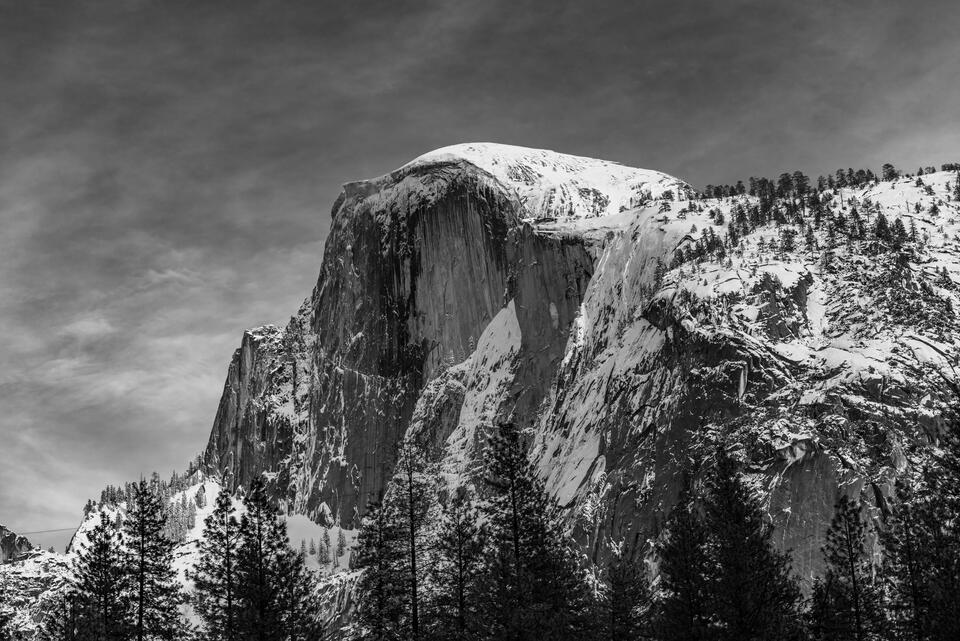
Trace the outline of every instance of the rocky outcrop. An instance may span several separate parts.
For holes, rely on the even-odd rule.
[[[40,633],[47,618],[51,612],[56,612],[60,595],[67,585],[72,563],[69,556],[41,550],[32,550],[17,558],[15,562],[0,564],[0,587],[3,591],[3,606],[11,616],[10,629],[13,633],[12,638],[18,640],[37,639],[42,638]]]
[[[0,563],[2,563],[15,559],[31,550],[33,546],[26,537],[18,535],[0,524]]]

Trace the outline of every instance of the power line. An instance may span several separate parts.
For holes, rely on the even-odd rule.
[[[34,534],[38,534],[58,532],[67,531],[72,531],[78,529],[75,527],[68,527],[70,528],[53,529],[37,531],[27,532],[20,532],[15,530],[11,530],[20,536],[24,536]]]

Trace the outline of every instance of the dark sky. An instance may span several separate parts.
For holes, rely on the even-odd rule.
[[[814,174],[842,167],[878,167],[887,160],[908,168],[960,159],[960,12],[954,2],[556,2],[484,1],[380,2],[154,0],[94,1],[0,0],[0,459],[0,521],[23,531],[74,525],[84,500],[106,484],[182,467],[206,442],[231,354],[245,327],[285,321],[315,283],[332,203],[342,182],[383,173],[432,148],[465,141],[497,141],[600,157],[672,173],[699,185],[800,168]]]

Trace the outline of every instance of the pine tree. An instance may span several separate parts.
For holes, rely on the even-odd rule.
[[[278,583],[278,596],[281,626],[279,638],[288,641],[306,641],[316,639],[322,627],[319,620],[320,604],[314,589],[316,578],[306,565],[304,555],[285,546],[283,553],[278,557],[277,575],[280,579]]]
[[[780,249],[782,253],[787,253],[793,251],[795,248],[794,238],[796,233],[794,229],[784,228],[781,233],[781,238]]]
[[[386,641],[401,638],[401,621],[407,608],[405,601],[406,590],[404,573],[396,562],[404,541],[402,529],[381,503],[369,504],[361,525],[357,541],[356,568],[363,570],[357,585],[358,603],[355,614],[356,640]]]
[[[931,466],[926,475],[933,477],[929,483],[930,493],[924,511],[929,545],[924,548],[931,571],[928,583],[928,591],[930,595],[930,638],[939,641],[960,638],[960,619],[957,615],[960,610],[960,450],[955,431],[950,443],[945,447],[946,453],[939,457],[938,465]]]
[[[766,522],[761,504],[740,477],[736,461],[721,447],[716,452],[714,468],[708,476],[705,501],[705,523],[710,541],[708,548],[712,561],[712,575],[709,582],[709,606],[717,633],[715,638],[736,641],[746,639],[770,641],[798,638],[801,593],[796,579],[791,576],[789,555],[775,551],[771,543],[772,527]]]
[[[824,272],[831,273],[834,269],[834,253],[832,249],[829,248],[821,253],[820,262],[821,268]]]
[[[240,540],[239,523],[236,518],[231,495],[226,489],[222,489],[216,499],[214,510],[204,521],[204,535],[199,544],[200,558],[191,576],[195,586],[194,609],[203,622],[206,635],[210,641],[236,641],[238,637],[237,623],[239,618],[237,559]]]
[[[824,553],[827,569],[824,577],[815,582],[810,615],[814,637],[826,641],[865,641],[879,639],[882,629],[882,618],[879,589],[874,580],[871,564],[865,553],[865,533],[866,525],[861,518],[861,504],[845,495],[837,502],[835,515],[828,530]]]
[[[280,581],[278,575],[279,565],[287,544],[285,528],[270,504],[263,481],[258,477],[252,483],[249,491],[244,498],[245,511],[241,518],[240,531],[240,543],[237,559],[237,579],[241,638],[253,641],[266,641],[280,638],[281,622],[281,606],[277,594]]]
[[[662,285],[665,276],[667,272],[667,268],[662,259],[658,257],[656,263],[654,271],[653,281],[655,289],[659,289]]]
[[[463,493],[457,493],[444,505],[433,548],[435,558],[430,573],[430,608],[431,616],[429,638],[439,640],[460,640],[473,638],[476,628],[478,580],[482,566],[483,539],[477,511]]]
[[[183,493],[179,502],[181,517],[180,534],[180,538],[175,541],[182,542],[186,540],[187,532],[195,526],[196,508],[195,504],[187,499],[186,493]],[[193,511],[191,512],[191,507]]]
[[[172,503],[163,510],[165,519],[164,536],[173,541],[178,542],[182,540],[183,534],[183,517],[182,508],[179,503]]]
[[[890,242],[891,234],[888,222],[882,211],[877,216],[874,228],[874,234],[879,241]]]
[[[649,638],[652,597],[647,577],[642,564],[632,560],[621,544],[614,550],[606,568],[606,585],[602,595],[602,611],[604,627],[603,638],[612,641],[632,641]]]
[[[309,546],[308,554],[311,556],[316,556],[317,554],[317,549],[316,542],[314,538],[311,538]]]
[[[842,169],[838,169],[835,173],[835,183],[836,187],[841,188],[848,186],[847,176],[846,172]]]
[[[311,589],[315,579],[307,569],[303,557],[290,548],[285,521],[271,505],[262,479],[256,478],[244,498],[245,511],[240,522],[240,543],[237,556],[237,590],[239,638],[249,641],[296,641],[310,638],[317,633],[316,625],[319,607]]]
[[[113,522],[105,512],[99,514],[99,523],[89,531],[87,541],[81,545],[73,566],[69,580],[70,599],[65,604],[68,634],[63,638],[92,638],[107,641],[120,641],[130,638],[131,628],[131,609],[128,598],[129,576],[126,571],[124,554],[122,550],[123,538]]]
[[[908,237],[907,231],[903,223],[901,218],[897,217],[894,222],[890,234],[891,242],[895,248],[899,248],[907,241]]]
[[[900,502],[893,514],[888,517],[885,527],[880,534],[884,550],[883,576],[888,586],[889,595],[886,602],[886,609],[892,638],[900,640],[920,641],[929,638],[930,612],[930,599],[928,578],[932,573],[928,551],[929,539],[923,505],[918,502],[912,489],[902,483],[898,483]]]
[[[489,529],[486,538],[486,564],[482,575],[484,598],[480,605],[485,634],[497,638],[524,640],[545,638],[568,639],[588,638],[595,622],[595,605],[580,573],[576,557],[564,534],[555,502],[547,495],[542,482],[530,465],[516,427],[505,423],[491,442],[485,477],[489,497],[483,511]]]
[[[141,641],[152,639],[172,639],[180,633],[181,621],[179,607],[183,598],[173,565],[173,553],[174,543],[163,534],[167,525],[162,500],[156,484],[149,485],[143,478],[135,488],[124,526],[126,548],[125,569],[130,581],[128,596],[132,609],[132,638]]]
[[[388,512],[397,519],[404,533],[404,544],[400,561],[407,578],[408,627],[408,637],[413,641],[421,639],[422,619],[422,590],[426,564],[422,552],[426,547],[426,523],[436,496],[436,480],[428,471],[425,458],[417,446],[410,441],[401,446],[395,472],[384,500],[393,508]]]
[[[696,641],[713,639],[710,629],[709,579],[712,569],[707,553],[709,535],[704,525],[693,495],[693,482],[689,475],[685,474],[681,491],[667,521],[657,549],[659,559],[660,581],[659,596],[656,605],[656,626],[658,638],[664,641]]]
[[[424,457],[415,444],[407,443],[401,447],[395,470],[375,519],[367,525],[374,528],[373,541],[392,553],[385,562],[374,549],[371,553],[369,536],[365,544],[367,559],[362,562],[368,565],[371,584],[367,588],[374,594],[382,590],[378,582],[389,575],[392,586],[399,590],[393,601],[401,604],[391,622],[392,633],[414,641],[423,638],[425,623],[424,601],[425,597],[424,587],[428,565],[425,554],[429,546],[426,527],[437,492],[435,477],[429,471]]]
[[[331,563],[331,542],[328,528],[324,527],[322,539],[318,551],[318,561],[323,567]]]
[[[928,526],[930,547],[923,550],[931,571],[926,581],[929,604],[928,615],[930,638],[939,641],[954,640],[960,637],[960,619],[955,614],[960,611],[960,536],[958,518],[959,514],[955,506],[947,508],[939,499],[933,499],[929,514]],[[942,521],[948,514],[951,521]]]
[[[859,239],[863,237],[864,229],[863,221],[858,210],[855,206],[851,208],[851,212],[850,237],[854,239]]]
[[[89,625],[90,621],[88,616],[89,610],[84,610],[83,602],[79,594],[75,589],[67,588],[54,601],[48,609],[47,614],[40,628],[39,638],[45,641],[80,641],[93,638]],[[11,641],[11,637],[6,637],[0,632],[0,641]]]
[[[939,444],[941,449],[933,453],[922,468],[919,482],[914,486],[902,489],[902,501],[891,518],[883,539],[886,555],[885,576],[891,595],[888,606],[894,629],[905,639],[926,639],[942,641],[960,638],[960,619],[955,614],[960,611],[960,438],[960,425],[954,422]]]

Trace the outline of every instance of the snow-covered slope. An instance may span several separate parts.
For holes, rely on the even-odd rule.
[[[83,518],[65,554],[36,550],[25,554],[18,562],[0,565],[0,585],[13,597],[9,603],[15,614],[13,625],[20,633],[30,637],[40,629],[45,617],[55,605],[57,597],[64,588],[77,555],[88,542],[89,533],[105,518],[122,524],[126,515],[126,502],[98,505]],[[291,548],[298,550],[304,547],[307,566],[321,578],[317,588],[329,603],[328,617],[340,616],[336,601],[340,590],[330,588],[354,580],[350,569],[350,559],[356,539],[356,530],[342,529],[345,544],[341,554],[337,556],[337,544],[341,531],[339,527],[325,528],[302,515],[290,515],[286,521]],[[178,505],[183,501],[192,502],[196,509],[194,522],[174,551],[174,564],[181,582],[189,592],[193,588],[189,575],[199,559],[199,544],[202,540],[205,519],[213,512],[216,497],[223,487],[215,480],[203,479],[168,497],[168,505]],[[326,537],[331,541],[330,559],[324,562],[309,544],[320,544]],[[188,603],[181,607],[187,619],[196,624],[200,623]],[[243,514],[244,508],[241,499],[233,499],[238,518]]]
[[[893,481],[925,457],[942,428],[955,396],[957,351],[957,279],[960,208],[946,189],[957,175],[943,172],[912,179],[839,190],[828,197],[820,226],[807,214],[808,241],[797,224],[765,224],[742,236],[734,247],[668,268],[677,247],[694,247],[710,234],[723,235],[738,209],[756,204],[748,197],[701,201],[691,210],[684,205],[638,211],[626,229],[606,246],[586,294],[558,377],[534,431],[534,452],[554,494],[569,508],[584,544],[597,553],[608,539],[642,544],[655,535],[678,489],[681,469],[695,468],[716,441],[726,441],[745,460],[776,524],[779,544],[794,553],[795,568],[807,581],[821,570],[820,548],[839,491],[864,496],[877,518],[895,498]],[[870,239],[880,213],[892,223],[899,217],[918,240],[899,251]],[[865,238],[852,239],[831,228],[842,214],[850,225],[855,208],[866,230]],[[796,231],[792,249],[782,241]]]
[[[528,220],[551,218],[591,218],[613,214],[642,205],[670,191],[677,197],[690,195],[690,186],[671,176],[657,171],[628,167],[613,162],[537,149],[494,143],[469,143],[440,148],[418,157],[390,176],[430,168],[444,164],[465,161],[488,173],[517,194],[523,209],[521,218]]]

